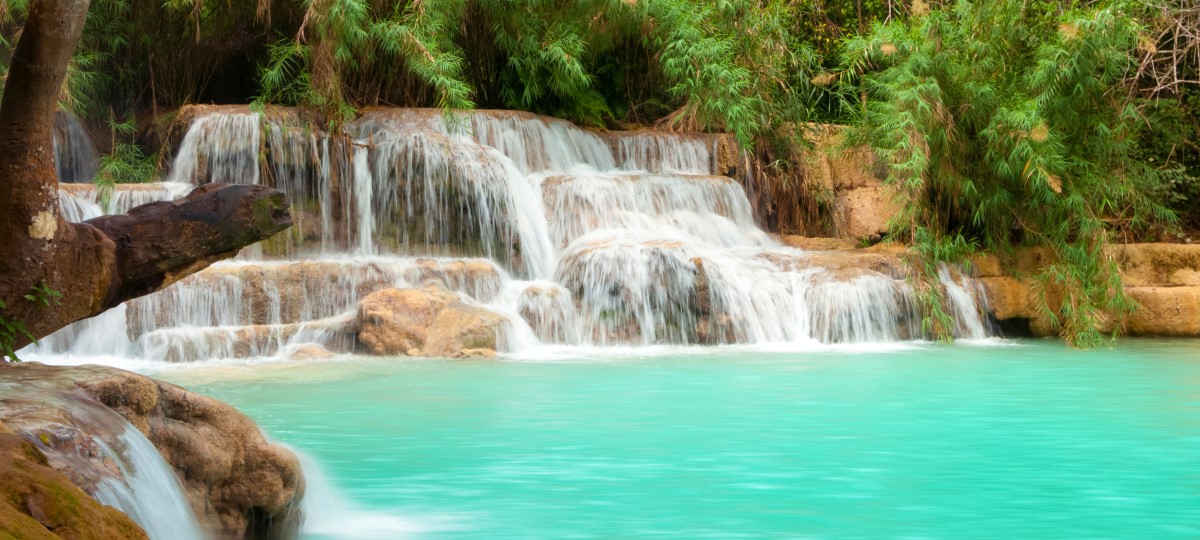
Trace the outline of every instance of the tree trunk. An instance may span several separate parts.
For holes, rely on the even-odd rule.
[[[129,299],[147,294],[236,253],[238,249],[271,236],[292,225],[285,194],[263,186],[204,186],[180,201],[148,204],[131,210],[128,215],[102,217],[80,225],[64,221],[59,210],[51,130],[69,59],[81,35],[89,0],[34,0],[13,56],[0,108],[0,235],[0,300],[6,307],[0,311],[0,319],[21,323],[37,339],[66,325],[100,313]],[[47,305],[37,300],[47,288],[61,293],[60,303]],[[11,346],[15,349],[30,343],[29,337],[18,334]]]

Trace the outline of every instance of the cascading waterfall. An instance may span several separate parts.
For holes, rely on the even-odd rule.
[[[43,408],[64,411],[70,420],[64,423],[52,415],[44,418],[36,414],[20,414],[6,419],[7,426],[32,441],[54,466],[100,502],[116,508],[134,520],[152,540],[200,540],[206,537],[191,507],[175,472],[145,435],[115,411],[82,394],[49,394],[35,381],[27,381],[3,387],[3,397],[16,403],[36,403]]]
[[[332,136],[288,116],[216,111],[195,119],[183,139],[166,183],[117,188],[107,197],[85,187],[62,190],[63,208],[73,220],[126,209],[140,201],[176,198],[203,182],[265,183],[289,193],[297,225],[279,237],[161,291],[47,338],[35,352],[107,354],[173,361],[269,356],[309,341],[350,352],[342,326],[363,296],[386,287],[420,287],[431,281],[506,317],[508,330],[501,340],[510,352],[541,345],[772,344],[862,343],[914,339],[922,337],[914,290],[896,270],[847,266],[825,255],[788,248],[757,227],[742,184],[719,174],[720,136],[645,132],[595,134],[564,121],[511,111],[479,111],[447,116],[437,110],[373,109]],[[987,337],[977,288],[967,276],[946,271],[941,276],[959,338]],[[103,340],[98,337],[116,332],[128,338]]]
[[[60,110],[55,116],[52,140],[57,176],[61,183],[89,183],[95,176],[99,167],[99,160],[95,146],[83,127],[72,113]]]
[[[118,509],[138,523],[152,540],[202,540],[204,537],[173,470],[168,466],[156,449],[144,435],[131,425],[127,425],[116,442],[120,450],[104,445],[108,455],[120,457],[116,461],[121,472],[121,477],[105,477],[98,482],[94,496],[100,502]]]

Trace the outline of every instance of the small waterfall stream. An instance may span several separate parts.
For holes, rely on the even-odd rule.
[[[120,510],[141,526],[152,540],[202,540],[206,537],[191,507],[175,472],[145,435],[118,413],[79,391],[61,393],[58,380],[23,380],[18,378],[0,383],[0,394],[8,407],[3,423],[35,444],[53,466],[102,503]]]
[[[205,537],[189,506],[173,470],[169,467],[149,440],[130,424],[120,435],[117,443],[124,448],[118,451],[106,446],[105,450],[111,455],[121,457],[117,462],[121,472],[121,477],[104,477],[98,484],[94,496],[100,502],[114,507],[126,514],[141,526],[152,540],[201,540]]]
[[[345,127],[351,138],[331,136],[288,116],[219,111],[195,119],[182,141],[166,182],[118,187],[105,197],[90,186],[62,187],[63,210],[73,221],[124,210],[147,201],[176,199],[204,182],[263,183],[285,190],[292,199],[296,225],[284,234],[155,294],[59,332],[29,352],[129,356],[154,361],[184,361],[273,355],[307,341],[328,345],[349,338],[337,329],[365,294],[387,287],[421,287],[430,280],[508,318],[507,353],[542,346],[622,346],[722,344],[820,344],[900,341],[922,337],[914,291],[900,271],[837,262],[828,255],[786,247],[757,227],[741,182],[719,174],[719,136],[646,132],[596,134],[559,120],[513,111],[475,111],[450,119],[435,109],[373,109]],[[987,337],[978,291],[968,277],[942,271],[958,338]]]
[[[95,146],[83,127],[74,115],[65,111],[60,111],[55,115],[52,140],[57,175],[61,183],[87,183],[92,181],[99,168],[99,160]]]

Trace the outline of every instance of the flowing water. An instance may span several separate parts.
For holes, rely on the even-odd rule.
[[[308,453],[311,496],[325,509],[308,528],[307,539],[358,538],[490,539],[523,538],[928,538],[1040,538],[1177,539],[1200,537],[1200,474],[1195,464],[1200,453],[1200,341],[1128,341],[1111,350],[1073,351],[1053,341],[985,342],[979,345],[850,346],[824,352],[770,352],[742,347],[599,350],[587,355],[520,357],[498,362],[377,359],[267,365],[213,363],[161,372],[157,375],[229,402],[254,417],[271,436]]]
[[[1113,350],[1079,353],[1050,342],[1015,342],[993,339],[979,287],[968,273],[943,267],[940,277],[958,346],[924,343],[915,292],[901,268],[791,248],[757,227],[746,192],[753,179],[738,176],[739,159],[717,135],[590,132],[562,121],[502,110],[449,117],[430,110],[378,109],[331,136],[286,114],[212,113],[193,121],[163,182],[98,191],[93,186],[60,186],[63,213],[77,222],[151,201],[176,199],[205,182],[260,183],[283,189],[292,198],[295,226],[284,234],[151,295],[62,330],[22,355],[53,363],[101,362],[147,372],[229,401],[302,456],[308,482],[306,535],[317,538],[930,538],[1017,537],[1192,538],[1200,535],[1192,513],[1200,504],[1200,478],[1190,471],[1200,448],[1200,365],[1191,361],[1197,342],[1131,342]],[[369,358],[355,355],[352,331],[356,303],[367,294],[389,287],[425,287],[433,283],[503,317],[500,360],[488,362]],[[341,354],[322,362],[279,362],[298,347],[316,343]]]
[[[558,120],[510,111],[480,111],[448,118],[436,110],[377,109],[352,122],[341,135],[329,135],[284,113],[267,116],[229,110],[199,116],[184,135],[165,182],[98,190],[93,186],[62,186],[63,212],[74,221],[127,210],[135,204],[178,198],[205,182],[266,183],[289,193],[296,225],[281,236],[164,290],[63,330],[25,353],[37,356],[101,355],[150,361],[184,362],[279,355],[305,342],[339,351],[351,348],[336,329],[348,321],[359,298],[385,287],[422,287],[432,281],[461,295],[465,301],[497,312],[507,320],[498,339],[506,354],[553,346],[636,346],[745,343],[800,346],[840,343],[887,343],[922,337],[913,289],[899,269],[847,266],[784,245],[757,227],[742,181],[717,174],[736,170],[719,136],[646,132],[597,134]],[[979,339],[989,334],[977,288],[966,274],[946,270],[942,275],[957,337]]]
[[[163,459],[150,441],[134,427],[129,424],[116,441],[122,450],[104,448],[111,455],[119,456],[118,464],[122,474],[120,478],[107,477],[101,480],[94,495],[98,501],[122,511],[140,525],[152,540],[200,540],[204,537],[173,470]]]

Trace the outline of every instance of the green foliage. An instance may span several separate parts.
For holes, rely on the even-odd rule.
[[[23,337],[37,343],[36,337],[31,334],[22,320],[11,320],[5,317],[2,312],[8,307],[4,302],[0,300],[0,361],[6,360],[14,362],[21,362],[14,347],[18,339]],[[33,288],[31,293],[24,295],[25,300],[29,301],[38,309],[49,308],[59,305],[62,294],[58,291],[51,288],[44,281]]]
[[[123,183],[142,183],[154,181],[157,173],[157,160],[155,155],[146,155],[140,146],[129,141],[134,134],[136,128],[131,118],[123,122],[118,122],[114,119],[109,122],[113,144],[112,151],[100,157],[99,165],[94,183],[99,186],[100,205],[108,208],[114,184]]]
[[[1180,225],[1191,230],[1200,229],[1200,143],[1200,119],[1196,116],[1200,111],[1200,87],[1184,87],[1174,99],[1162,98],[1142,101],[1141,107],[1145,114],[1147,122],[1132,159],[1156,170],[1162,182],[1149,196],[1174,210],[1180,217]]]
[[[20,361],[15,349],[15,343],[20,336],[24,336],[32,341],[35,337],[28,331],[23,321],[19,320],[9,320],[0,313],[0,360],[6,359],[10,361],[16,362]],[[0,301],[0,311],[2,311],[8,306],[2,301]]]
[[[1123,84],[1142,28],[1114,4],[1056,15],[1033,11],[1017,0],[983,3],[960,0],[951,6],[899,22],[875,25],[869,34],[848,40],[844,79],[871,96],[860,117],[860,133],[890,165],[888,183],[897,189],[904,210],[893,224],[893,235],[912,243],[927,258],[926,265],[961,259],[963,238],[1002,255],[1020,243],[1050,247],[1056,260],[1039,275],[1045,314],[1060,325],[1067,340],[1083,347],[1101,342],[1094,325],[1103,312],[1119,315],[1133,309],[1113,264],[1102,252],[1113,224],[1134,232],[1176,219],[1167,208],[1147,195],[1163,184],[1157,171],[1133,160],[1142,119]],[[1053,32],[1039,33],[1038,28],[1055,28]]]
[[[788,47],[791,11],[785,2],[744,0],[700,3],[677,0],[586,0],[582,1],[452,0],[369,3],[359,0],[310,0],[300,31],[275,43],[259,75],[263,86],[258,102],[316,106],[345,118],[357,107],[384,104],[434,106],[449,110],[470,109],[478,103],[550,114],[593,125],[644,118],[648,110],[657,119],[672,111],[667,123],[682,129],[732,130],[745,145],[781,124],[806,119],[806,111],[794,88],[814,59],[807,49]],[[646,69],[635,71],[628,68],[631,62]]]

